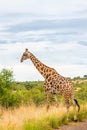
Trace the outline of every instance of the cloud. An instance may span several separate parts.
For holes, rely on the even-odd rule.
[[[37,0],[31,0],[33,1],[27,0],[14,0],[16,1],[8,0],[2,0],[4,1],[0,1],[0,12],[5,12],[3,13],[12,12],[23,12],[21,13],[26,12],[36,14],[37,14],[41,15],[39,14],[45,15],[47,14],[59,16],[64,16],[68,14],[71,14],[76,11],[82,10],[87,8],[87,1],[85,0],[73,0],[72,2],[69,0],[63,1],[65,0],[58,1],[60,0],[47,0],[49,1],[45,0],[41,0],[43,1]]]
[[[14,66],[13,67],[14,75],[16,80],[21,81],[33,81],[44,80],[44,78],[42,76],[36,69],[33,65],[34,64],[30,64],[32,63],[28,61],[25,63],[26,62],[18,64],[17,64]],[[27,64],[27,62],[28,62],[28,63]],[[32,77],[33,77],[33,78],[32,79]]]
[[[13,18],[12,14],[8,17],[8,21],[7,19],[6,22],[1,23],[2,27],[2,29],[0,33],[0,44],[8,43],[6,44],[12,43],[14,44],[18,42],[22,42],[25,43],[29,41],[30,42],[40,42],[44,41],[49,42],[61,43],[72,42],[77,42],[86,40],[87,34],[86,32],[87,28],[86,29],[87,18],[76,18],[70,19],[72,18],[64,19],[55,19],[52,17],[44,17],[40,19],[40,16],[39,18],[37,17],[33,19],[31,16],[31,21],[25,14],[25,17],[20,16],[20,19],[18,14],[16,18],[16,12],[15,14],[15,18]],[[16,20],[17,19],[19,20]]]
[[[81,76],[87,73],[87,67],[86,69],[87,61],[87,46],[81,45],[83,44],[73,43],[65,43],[59,44],[47,42],[37,42],[39,43],[33,42],[34,43],[30,42],[31,43],[27,42],[29,43],[23,43],[7,44],[1,44],[0,47],[0,59],[4,59],[0,62],[0,70],[2,67],[9,68],[13,69],[15,76],[16,80],[43,80],[43,78],[38,72],[35,68],[31,61],[27,61],[29,60],[22,62],[24,63],[20,63],[20,59],[22,55],[23,51],[24,53],[25,48],[28,48],[40,61],[49,66],[54,68],[61,74],[65,76],[72,76],[72,77],[76,76],[81,75]]]
[[[13,68],[15,75],[16,79],[19,80],[33,80],[42,79],[42,78],[37,72],[34,68],[31,62],[26,61],[21,64],[20,63],[20,58],[25,48],[29,48],[30,51],[36,55],[36,57],[44,63],[49,66],[51,66],[57,69],[63,75],[68,76],[72,76],[86,74],[87,72],[87,25],[86,27],[87,21],[87,1],[85,0],[73,0],[72,2],[69,0],[64,1],[64,0],[58,1],[60,0],[41,0],[43,1],[37,0],[31,0],[33,1],[27,0],[23,1],[19,0],[11,1],[13,0],[4,0],[0,2],[0,55],[0,68],[4,67],[8,68]]]
[[[46,30],[60,30],[60,29],[64,30],[68,31],[66,30],[70,30],[72,31],[71,34],[73,34],[73,32],[78,32],[79,34],[79,30],[81,34],[81,31],[86,31],[87,27],[86,29],[87,18],[75,18],[73,19],[54,19],[56,20],[52,19],[48,20],[49,19],[41,20],[43,19],[32,20],[31,22],[29,21],[21,23],[22,22],[18,23],[14,23],[13,25],[8,24],[10,25],[6,25],[9,27],[4,31],[12,32],[16,32],[14,33],[19,32],[31,31]]]
[[[79,76],[83,77],[86,73],[87,75],[87,67],[84,65],[68,65],[62,64],[64,65],[56,66],[55,67],[59,74],[60,74],[66,77],[75,77]]]
[[[85,46],[87,46],[87,41],[79,41],[78,44]]]
[[[7,18],[6,15],[3,15],[2,20],[3,18],[2,23],[0,20],[0,26],[2,27],[0,31],[0,40],[3,44],[5,42],[9,43],[22,42],[35,41],[33,42],[44,41],[60,42],[63,41],[70,41],[79,39],[80,41],[87,37],[86,31],[87,29],[86,25],[87,21],[87,17],[71,18],[64,18],[66,17],[59,19],[61,18],[51,17],[52,16],[40,17],[42,18],[35,16],[37,17],[33,17],[36,15],[32,15],[23,13],[23,17],[22,18],[22,13],[16,14],[18,13],[13,14],[13,16],[11,12],[11,14],[7,15]]]

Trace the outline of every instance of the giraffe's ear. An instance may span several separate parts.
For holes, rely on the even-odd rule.
[[[25,51],[28,52],[28,49],[26,47]]]

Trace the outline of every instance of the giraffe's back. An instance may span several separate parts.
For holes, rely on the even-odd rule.
[[[56,81],[56,87],[58,92],[64,96],[72,97],[73,93],[73,84],[71,80],[64,77],[61,77],[60,80],[59,79],[57,83]]]
[[[46,80],[47,86],[46,84],[47,88],[46,89],[50,91],[50,92],[55,94],[59,93],[64,96],[67,96],[72,97],[73,93],[73,84],[71,80],[60,75],[54,70],[53,69],[52,75],[49,76]]]

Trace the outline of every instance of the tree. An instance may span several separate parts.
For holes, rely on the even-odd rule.
[[[11,83],[14,81],[13,76],[13,71],[12,71],[8,69],[2,69],[2,70],[0,74],[0,80],[1,78],[4,83],[4,86],[2,87],[10,89],[11,87]]]
[[[84,75],[84,78],[87,78],[87,75]]]
[[[0,74],[5,81],[8,82],[8,81],[11,82],[13,81],[13,71],[12,71],[8,69],[2,69],[1,73]]]
[[[7,108],[11,105],[12,105],[11,101],[12,102],[13,95],[12,94],[12,84],[14,80],[13,77],[13,71],[6,69],[2,69],[2,71],[0,73],[0,104],[5,107]]]

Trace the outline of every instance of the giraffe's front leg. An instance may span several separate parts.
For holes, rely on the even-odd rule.
[[[47,112],[49,110],[50,104],[50,92],[48,92],[50,91],[46,92],[47,96]]]
[[[47,105],[46,108],[48,112],[50,105],[50,91],[49,86],[45,80],[44,84],[46,95],[47,100],[46,98]]]

